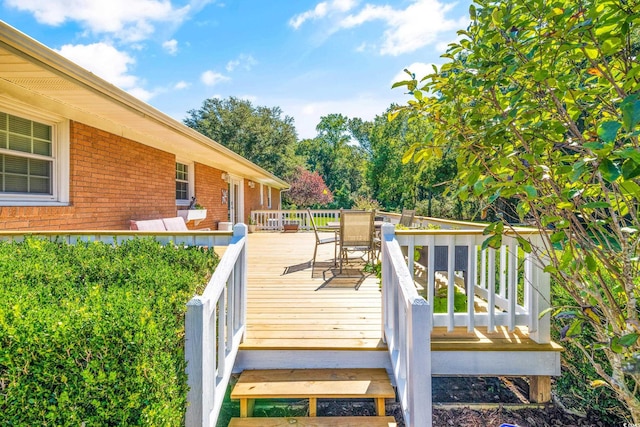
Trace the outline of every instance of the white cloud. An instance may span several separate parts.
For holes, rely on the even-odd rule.
[[[138,82],[138,77],[128,73],[128,68],[135,63],[135,59],[130,56],[126,53],[118,50],[110,44],[102,42],[86,45],[63,45],[57,52],[79,65],[111,83],[124,89],[134,87]]]
[[[135,88],[128,89],[127,92],[131,95],[145,102],[147,102],[154,97],[157,93],[155,92],[151,92],[143,88],[139,87],[133,87]]]
[[[130,56],[125,52],[120,51],[108,43],[101,42],[87,45],[63,45],[57,52],[63,56],[112,84],[128,92],[132,95],[146,102],[150,100],[156,93],[142,88],[144,82],[136,76],[130,73],[129,68],[135,64],[135,59]]]
[[[156,23],[170,23],[179,24],[195,9],[203,6],[204,1],[192,0],[194,5],[187,5],[180,8],[174,8],[169,0],[111,0],[107,1],[85,0],[6,0],[5,5],[22,11],[31,12],[38,22],[54,26],[60,25],[67,21],[76,21],[89,32],[97,34],[110,34],[123,41],[134,42],[146,39],[154,32]]]
[[[178,49],[178,44],[177,40],[173,39],[166,41],[162,43],[162,46],[165,51],[171,55],[175,55],[177,53]]]
[[[225,69],[229,72],[233,72],[238,67],[246,71],[250,71],[258,62],[254,59],[252,55],[240,54],[237,58],[228,62]]]
[[[205,85],[209,86],[213,86],[219,83],[230,80],[230,78],[220,73],[209,70],[206,71],[201,74],[201,80]]]
[[[295,30],[307,21],[324,19],[330,27],[325,30],[329,35],[341,30],[352,29],[374,21],[381,22],[384,27],[383,33],[377,47],[378,52],[382,55],[398,55],[411,52],[430,44],[441,43],[440,37],[442,33],[465,27],[468,23],[468,18],[450,19],[446,16],[456,4],[437,0],[410,0],[404,3],[408,5],[403,8],[396,6],[397,2],[384,5],[365,4],[357,9],[354,1],[345,0],[343,9],[336,6],[337,1],[318,3],[315,8],[293,17],[289,23]],[[361,52],[363,43],[356,49]],[[371,41],[367,41],[367,46],[372,46]]]
[[[353,8],[356,4],[356,0],[333,0],[331,1],[324,1],[317,4],[314,9],[309,10],[297,15],[296,15],[289,20],[289,25],[295,29],[297,29],[308,20],[315,20],[323,18],[337,12],[347,12]]]
[[[191,85],[189,83],[184,81],[180,81],[174,85],[174,89],[177,90],[182,90],[187,88]]]

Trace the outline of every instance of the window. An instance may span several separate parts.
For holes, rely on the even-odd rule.
[[[0,112],[0,184],[2,193],[19,194],[53,195],[52,181],[53,177],[53,149],[52,126],[40,123],[5,113]]]
[[[271,209],[272,207],[272,196],[271,187],[268,187],[267,198],[267,205],[268,209]]]
[[[55,202],[68,202],[68,154],[68,123],[62,119],[49,118],[45,119],[39,114],[31,117],[31,112],[2,107],[0,114],[0,205],[22,205],[45,204]]]
[[[176,163],[176,200],[183,202],[190,202],[189,181],[189,166],[185,164],[181,163]]]

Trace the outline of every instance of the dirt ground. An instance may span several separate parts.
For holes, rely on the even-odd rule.
[[[479,378],[457,377],[440,378],[436,377],[432,381],[433,397],[433,427],[464,426],[491,426],[498,427],[504,424],[522,427],[570,426],[591,427],[606,427],[608,424],[591,415],[578,415],[569,413],[554,404],[544,405],[530,405],[527,399],[528,385],[523,378]],[[318,404],[318,416],[341,415],[376,415],[373,403],[364,401],[353,403],[345,401],[326,401]],[[387,403],[387,414],[395,417],[399,427],[404,427],[401,410],[398,403]]]

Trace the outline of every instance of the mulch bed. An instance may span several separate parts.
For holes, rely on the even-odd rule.
[[[522,427],[545,427],[549,426],[576,427],[605,427],[609,425],[592,414],[578,415],[567,412],[557,405],[533,405],[528,403],[528,385],[524,378],[466,377],[434,377],[432,381],[433,419],[433,427],[465,426],[474,427],[481,426],[498,427],[504,424]],[[341,400],[319,399],[317,416],[376,416],[375,405],[371,399],[355,400]],[[256,404],[255,416],[307,416],[307,401],[284,401],[264,401]],[[388,401],[385,414],[394,416],[399,427],[405,427],[399,402]],[[230,416],[237,416],[237,402],[230,403],[232,407]],[[219,426],[225,425],[223,420],[219,420]],[[624,425],[622,420],[619,425]]]

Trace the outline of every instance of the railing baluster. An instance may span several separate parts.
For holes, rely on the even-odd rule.
[[[476,275],[477,255],[477,249],[475,243],[475,239],[472,235],[467,238],[468,251],[467,255],[468,259],[466,276],[467,282],[467,287],[466,291],[467,297],[467,328],[468,332],[473,332],[475,325],[475,286],[477,279]]]
[[[434,298],[435,294],[435,235],[430,235],[428,242],[428,264],[427,268],[428,286],[427,300],[433,305]],[[433,319],[430,323],[432,329],[434,324]]]
[[[447,303],[448,325],[448,332],[452,332],[455,327],[455,251],[455,239],[453,235],[449,235],[447,239],[448,256],[447,261],[448,266],[447,275],[448,282],[447,285]]]
[[[510,331],[514,331],[516,324],[516,308],[518,296],[518,244],[516,239],[511,239],[510,249],[509,249],[511,261],[509,267],[510,271],[508,285],[509,286],[508,293],[508,326]]]
[[[499,282],[499,296],[505,299],[507,276],[508,272],[507,271],[507,246],[502,244],[500,248],[499,277],[500,281]]]
[[[487,292],[488,317],[487,332],[495,332],[495,280],[496,276],[495,263],[495,249],[491,248],[487,249],[488,262],[487,271],[488,275],[487,282]]]

